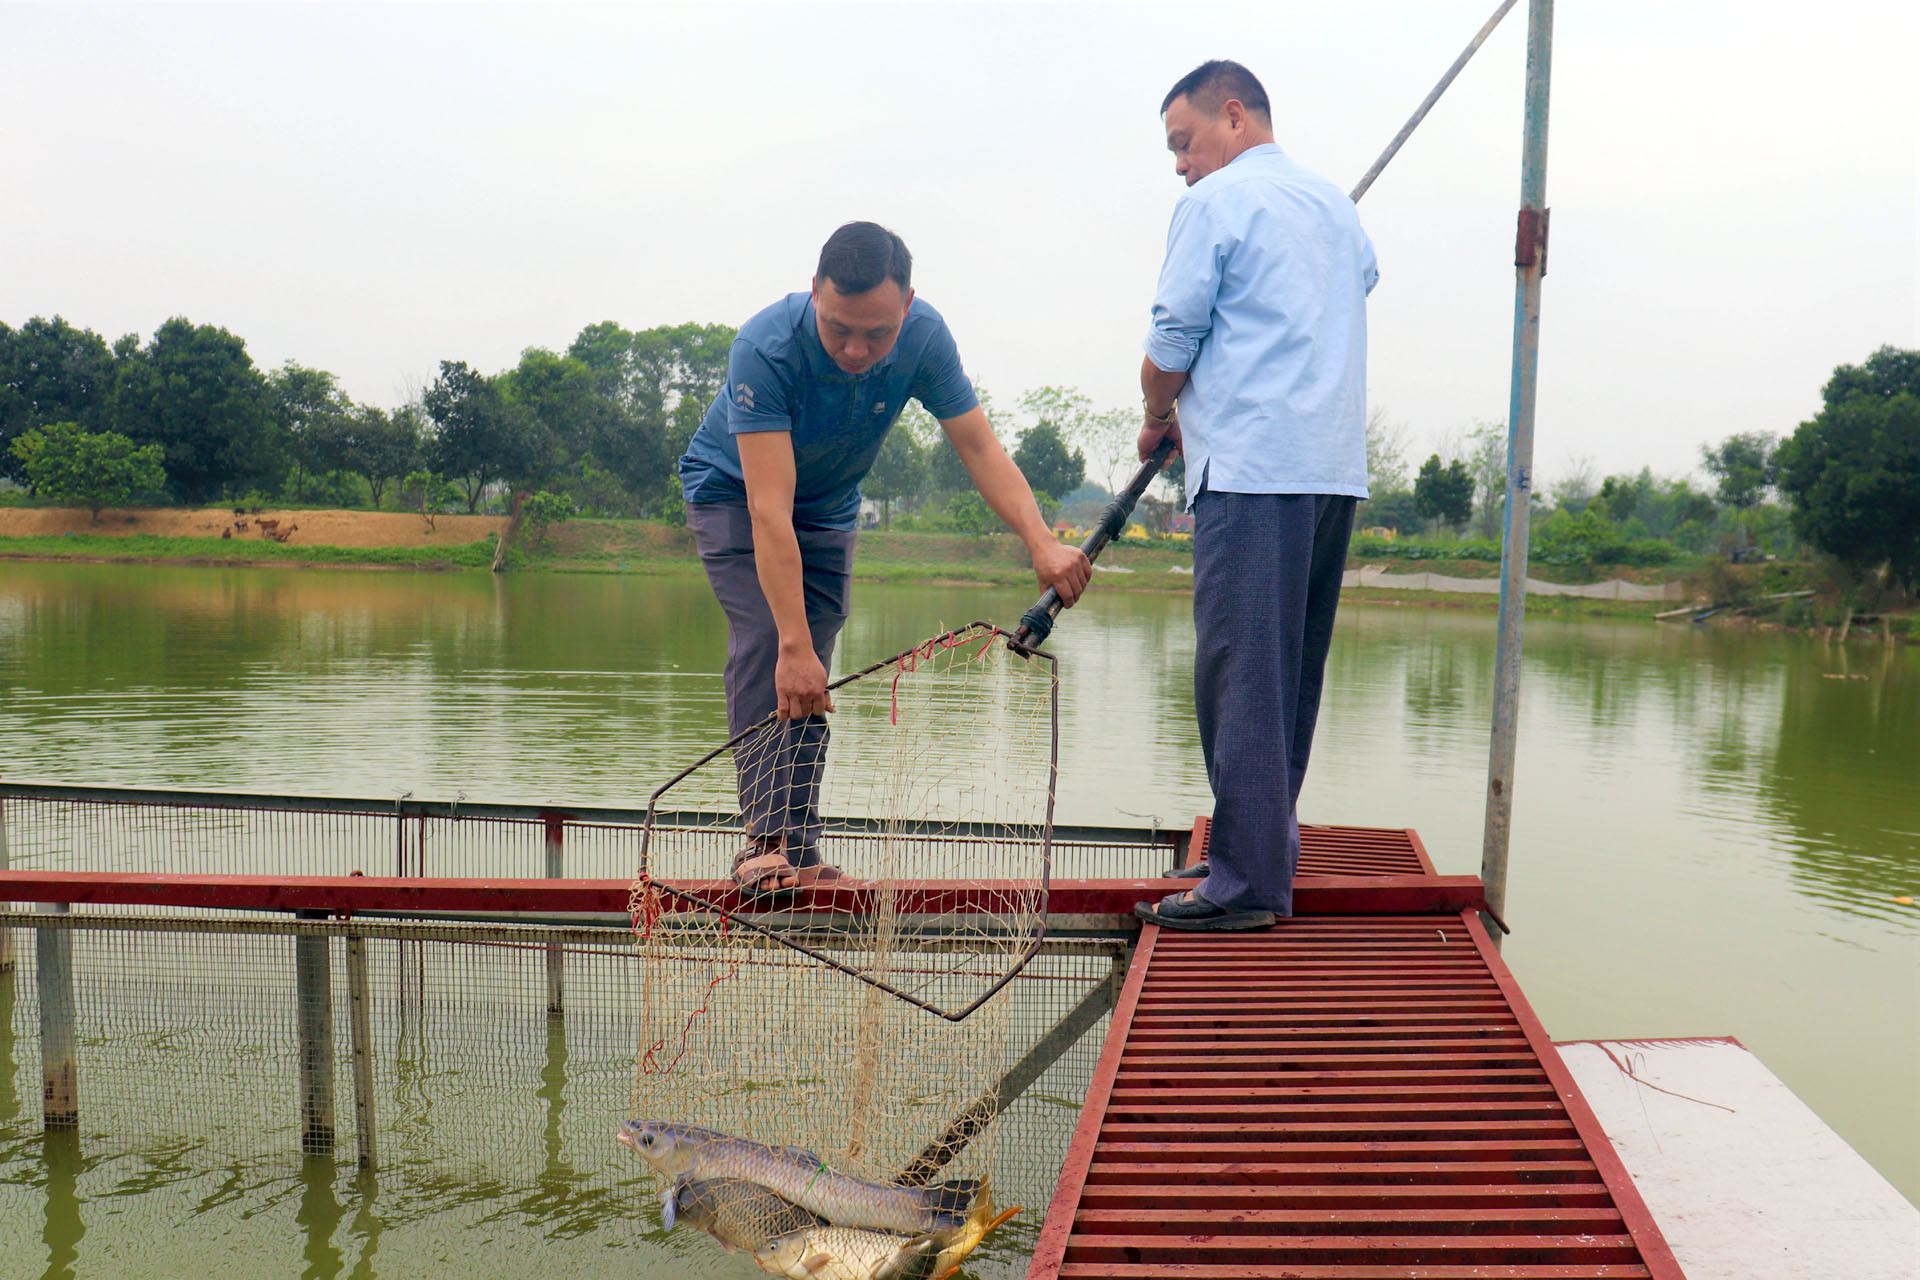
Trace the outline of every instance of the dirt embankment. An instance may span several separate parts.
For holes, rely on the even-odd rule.
[[[224,530],[233,540],[275,540],[290,546],[309,545],[343,547],[425,547],[466,545],[505,528],[505,516],[436,515],[431,529],[419,514],[338,510],[262,510],[237,514],[230,508],[174,508],[106,510],[96,524],[86,510],[67,508],[30,508],[0,507],[0,536],[19,537],[77,535],[221,538]]]

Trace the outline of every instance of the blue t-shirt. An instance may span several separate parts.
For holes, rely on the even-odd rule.
[[[746,493],[735,434],[759,431],[790,431],[797,472],[793,515],[796,526],[845,529],[856,527],[861,500],[859,484],[873,465],[886,433],[911,397],[937,419],[946,420],[967,413],[979,404],[944,320],[930,305],[916,298],[910,305],[898,341],[884,359],[860,375],[847,375],[831,361],[819,339],[811,294],[797,291],[752,317],[740,330],[730,352],[727,386],[716,396],[677,467],[687,503],[745,503]]]

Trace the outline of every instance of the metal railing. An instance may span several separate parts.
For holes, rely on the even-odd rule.
[[[646,809],[581,806],[539,806],[449,801],[296,796],[0,782],[0,869],[79,870],[128,873],[338,875],[467,877],[628,878],[638,869]],[[1060,879],[1153,875],[1183,852],[1188,831],[1139,827],[1061,826],[1054,829],[1054,875]],[[868,820],[850,816],[827,819],[826,842],[857,863],[861,844],[884,837],[934,840],[992,835],[982,824]],[[711,862],[710,875],[723,874],[741,834],[716,823],[714,813],[657,813],[658,825],[699,833],[700,841],[680,843]]]

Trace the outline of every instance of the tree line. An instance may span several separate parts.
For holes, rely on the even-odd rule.
[[[564,491],[575,508],[600,515],[676,518],[680,504],[675,465],[724,380],[734,328],[692,323],[634,331],[607,321],[584,328],[564,352],[528,347],[514,367],[489,375],[459,360],[442,361],[431,384],[393,410],[352,401],[332,373],[291,361],[273,371],[256,368],[242,339],[221,327],[170,318],[145,342],[131,334],[113,343],[56,315],[0,328],[0,477],[42,496],[100,507],[154,500],[198,505],[218,501],[477,509],[496,490]],[[1014,451],[1034,487],[1054,502],[1082,485],[1088,448],[1108,470],[1121,445],[1122,413],[1098,411],[1078,392],[1049,386],[1020,398],[1037,417]],[[934,422],[915,406],[890,437],[867,487],[886,512],[932,502],[956,528],[992,520],[984,505],[946,512],[972,485]]]
[[[237,334],[175,316],[144,342],[132,334],[112,342],[56,316],[0,328],[0,477],[45,496],[101,507],[156,500],[195,504],[219,501],[476,509],[501,488],[565,494],[565,507],[599,515],[679,518],[676,463],[725,378],[733,327],[691,323],[630,331],[611,321],[585,327],[563,352],[530,346],[514,367],[491,374],[450,359],[411,401],[391,410],[350,400],[333,374],[293,362],[262,372]],[[1800,540],[1855,565],[1887,565],[1909,587],[1920,570],[1920,352],[1883,347],[1859,365],[1841,366],[1825,386],[1822,411],[1783,439],[1766,432],[1739,433],[1701,451],[1712,489],[1642,471],[1599,477],[1583,462],[1541,496],[1533,542],[1546,559],[1657,560],[1679,550],[1795,549]],[[1366,432],[1373,497],[1360,508],[1361,527],[1495,540],[1504,506],[1506,425],[1487,421],[1453,433],[1416,468],[1405,427],[1376,409]],[[1043,385],[1019,395],[1015,458],[1051,516],[1075,500],[1088,513],[1134,471],[1138,409],[1102,406],[1078,389]],[[918,527],[984,532],[999,528],[932,418],[910,404],[863,486],[887,524],[904,514]],[[1141,504],[1139,519],[1161,530],[1183,503],[1177,463]],[[981,388],[991,421],[1009,426]]]
[[[43,493],[85,435],[111,438],[91,445],[94,471],[118,458],[122,495],[107,506],[148,499],[190,504],[247,500],[380,507],[405,486],[439,496],[453,491],[471,512],[494,484],[530,489],[570,488],[606,514],[657,515],[674,500],[673,463],[724,378],[731,327],[690,324],[630,332],[610,322],[585,328],[564,353],[530,347],[513,368],[488,376],[462,361],[441,361],[436,377],[412,401],[392,410],[352,401],[332,373],[293,362],[266,372],[255,366],[241,338],[217,326],[170,318],[145,343],[132,334],[112,343],[57,316],[0,328],[0,477]]]
[[[1765,431],[1739,432],[1701,448],[1701,467],[1713,484],[1702,488],[1688,477],[1658,478],[1649,470],[1598,477],[1590,463],[1579,462],[1543,495],[1536,493],[1532,541],[1535,557],[1550,562],[1658,563],[1678,553],[1791,554],[1809,545],[1861,573],[1882,570],[1909,592],[1920,577],[1920,352],[1884,346],[1860,364],[1839,366],[1822,391],[1823,409],[1784,437]],[[1456,435],[1414,469],[1405,458],[1406,429],[1377,411],[1369,421],[1368,444],[1373,497],[1361,507],[1360,524],[1394,531],[1496,540],[1504,513],[1507,432],[1503,423],[1480,423]]]

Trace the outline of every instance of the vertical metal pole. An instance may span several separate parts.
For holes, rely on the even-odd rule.
[[[303,934],[295,936],[296,1002],[302,1149],[307,1152],[329,1152],[334,1148],[335,1111],[333,1045],[331,1006],[330,938]],[[299,912],[301,919],[319,919],[321,912]]]
[[[48,1131],[78,1127],[76,1008],[70,929],[44,928],[36,931],[36,952],[43,1083],[43,1124]],[[70,903],[45,903],[41,910],[52,915],[70,912]]]
[[[370,1023],[370,981],[365,939],[356,932],[348,935],[346,942],[350,1004],[350,1029],[355,1099],[355,1113],[359,1166],[364,1169],[375,1168],[377,1159]]]
[[[546,957],[547,995],[547,1010],[550,1015],[562,1013],[564,1008],[564,949],[559,943],[548,944]],[[559,815],[549,814],[545,816],[545,877],[551,879],[563,878],[564,821]]]
[[[1527,565],[1542,276],[1545,272],[1548,215],[1545,194],[1553,0],[1530,0],[1526,69],[1525,116],[1520,209],[1516,234],[1516,289],[1501,590],[1484,834],[1482,873],[1487,903],[1493,914],[1504,914],[1508,862]],[[1488,929],[1498,946],[1499,931]]]

